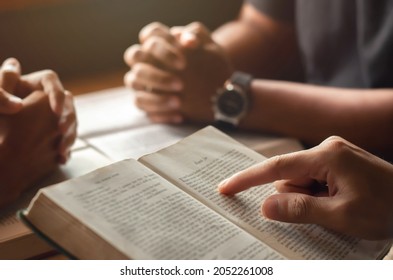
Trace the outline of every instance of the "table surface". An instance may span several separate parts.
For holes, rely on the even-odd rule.
[[[123,85],[123,79],[125,72],[126,74],[126,69],[121,69],[105,73],[101,73],[93,74],[80,78],[68,80],[63,81],[64,87],[75,95],[83,95],[83,94],[97,91],[112,88],[119,87]]]

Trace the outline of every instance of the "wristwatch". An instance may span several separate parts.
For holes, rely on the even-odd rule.
[[[251,75],[241,72],[234,72],[229,80],[225,82],[224,87],[217,90],[216,94],[213,98],[213,108],[216,127],[229,130],[237,127],[240,121],[248,112],[250,105],[250,85],[253,78]]]

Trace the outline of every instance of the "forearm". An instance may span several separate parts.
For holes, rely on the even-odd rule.
[[[252,107],[249,114],[241,124],[244,128],[275,133],[283,135],[295,137],[311,145],[316,145],[329,136],[334,135],[339,135],[370,151],[384,156],[393,157],[393,149],[390,142],[393,137],[393,89],[364,90],[332,88],[285,82],[279,82],[263,80],[255,80],[252,84]]]
[[[283,22],[279,22],[260,13],[251,6],[246,4],[242,9],[238,19],[222,26],[213,33],[213,38],[224,50],[228,55],[235,69],[251,73],[257,77],[273,79],[284,78],[283,73],[292,67],[297,58],[297,46],[294,28],[290,23]]]

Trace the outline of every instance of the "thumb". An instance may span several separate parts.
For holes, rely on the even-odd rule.
[[[195,33],[188,30],[184,27],[183,27],[176,26],[171,28],[171,33],[176,39],[180,46],[185,48],[188,49],[195,49],[199,48],[202,44],[203,43],[202,41]]]
[[[266,199],[262,206],[262,213],[266,218],[279,221],[291,223],[303,223],[324,224],[328,223],[330,210],[328,198],[324,197],[314,197],[309,195],[297,193],[282,193],[273,195]]]
[[[192,49],[196,49],[201,45],[201,41],[199,39],[194,33],[188,32],[183,32],[180,36],[179,41],[182,46],[186,48]]]
[[[197,49],[206,44],[211,43],[213,42],[210,31],[202,24],[197,22],[195,22],[188,25],[182,29],[179,41],[182,46],[189,49]]]
[[[14,58],[8,58],[8,59],[4,61],[1,67],[0,72],[1,87],[6,91],[9,92],[14,93],[17,84],[20,78],[21,72],[21,67],[19,61]]]
[[[19,97],[10,94],[4,90],[5,89],[0,88],[0,113],[5,114],[13,114],[19,112],[23,106],[22,101]]]

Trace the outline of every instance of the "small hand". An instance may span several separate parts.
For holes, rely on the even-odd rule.
[[[134,45],[127,49],[124,55],[124,59],[131,69],[124,77],[125,85],[136,91],[136,106],[143,110],[153,122],[176,123],[183,121],[180,111],[181,104],[180,93],[183,89],[183,82],[179,76],[178,73],[184,69],[186,62],[184,55],[174,36],[170,32],[170,28],[159,23],[152,23],[143,28],[140,33],[140,40],[141,44]]]
[[[74,142],[76,137],[76,125],[77,127],[75,110],[71,93],[65,90],[59,78],[56,73],[50,70],[44,70],[21,76],[21,67],[18,61],[14,58],[10,58],[5,61],[0,72],[0,85],[12,95],[15,102],[21,101],[35,91],[42,91],[48,94],[50,106],[52,110],[58,118],[59,122],[58,126],[61,133],[61,140],[58,148],[59,154],[59,163],[65,163],[70,155],[70,148]],[[14,107],[17,107],[20,111],[21,106],[18,102]],[[6,92],[4,95],[8,96]]]

